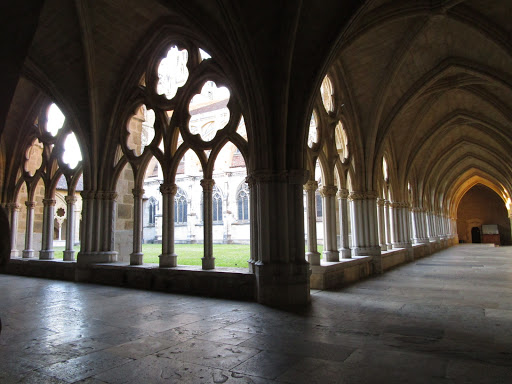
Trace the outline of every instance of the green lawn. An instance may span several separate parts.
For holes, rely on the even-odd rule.
[[[215,258],[215,265],[221,267],[230,267],[247,268],[250,255],[250,246],[237,244],[213,244],[213,254]],[[178,256],[178,265],[201,265],[201,259],[203,256],[203,244],[175,244],[175,251]],[[143,244],[142,249],[144,255],[143,259],[144,263],[152,263],[159,264],[159,259],[158,257],[161,253],[161,244]],[[62,259],[64,247],[54,247],[55,259]],[[79,253],[79,246],[74,246],[75,256]],[[322,253],[323,248],[320,244],[317,251]]]
[[[229,267],[248,268],[248,261],[250,257],[250,246],[237,244],[213,244],[213,255],[215,258],[215,265],[221,267]],[[175,251],[178,256],[178,265],[201,265],[201,259],[203,256],[203,244],[175,244]],[[144,263],[153,263],[158,264],[159,260],[158,256],[161,254],[162,244],[143,244],[142,249],[144,255],[143,259]],[[54,247],[55,259],[62,259],[63,255],[64,247]],[[79,246],[74,246],[75,256],[79,251]]]

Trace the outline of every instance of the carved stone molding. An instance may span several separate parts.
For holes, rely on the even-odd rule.
[[[83,200],[93,200],[96,196],[97,192],[95,191],[88,190],[84,190],[80,193],[81,195]]]
[[[318,188],[318,182],[310,180],[304,184],[304,190],[309,191],[316,191]]]
[[[340,199],[347,199],[349,197],[349,193],[348,189],[344,188],[342,188],[338,190],[337,197]]]
[[[322,197],[332,196],[336,196],[338,189],[336,186],[323,186],[323,187],[319,189],[319,193],[320,193]]]
[[[56,202],[56,200],[54,199],[44,199],[42,200],[43,204],[43,205],[48,206],[55,206]]]
[[[392,208],[409,208],[410,206],[408,202],[390,202],[389,206]]]
[[[385,200],[381,198],[377,198],[377,206],[379,206],[380,207],[385,205]]]
[[[145,190],[141,188],[139,189],[134,188],[132,191],[134,198],[140,198],[144,195],[145,191]]]
[[[212,179],[203,179],[199,182],[202,187],[204,191],[212,191],[215,184],[215,181]]]
[[[178,188],[176,184],[161,184],[159,189],[162,194],[165,194],[176,195],[177,191]]]
[[[36,204],[34,201],[26,201],[25,204],[26,207],[30,208],[34,208]]]
[[[7,203],[6,206],[8,209],[13,210],[19,211],[20,209],[20,205],[17,203]]]
[[[67,204],[72,203],[72,204],[76,203],[77,199],[77,197],[73,195],[67,195],[69,196],[65,196],[65,200]]]
[[[370,200],[375,199],[379,196],[378,195],[376,191],[354,191],[349,194],[348,200]]]
[[[281,170],[283,171],[268,170],[256,170],[252,172],[246,179],[248,183],[252,182],[259,183],[285,183],[303,185],[306,183],[310,172],[303,170]]]

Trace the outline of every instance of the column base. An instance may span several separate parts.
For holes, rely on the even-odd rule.
[[[75,251],[73,250],[67,250],[63,251],[63,261],[75,261]]]
[[[311,265],[320,265],[320,258],[321,260],[320,253],[318,252],[306,252],[306,259],[310,264]]]
[[[323,252],[324,256],[324,260],[328,262],[339,262],[339,252],[337,251],[325,251]]]
[[[388,248],[387,244],[383,244],[381,245],[380,246],[381,252],[384,252],[388,250]]]
[[[393,249],[393,247],[391,243],[387,243],[386,246],[387,246],[387,250],[389,251]]]
[[[214,257],[208,258],[203,257],[201,260],[202,260],[202,269],[205,270],[211,270],[215,268],[215,259]]]
[[[352,258],[352,252],[350,248],[341,248],[343,249],[339,249],[339,254],[340,254],[342,259],[348,259]]]
[[[83,265],[101,263],[113,263],[117,261],[118,252],[112,251],[107,251],[101,252],[79,252],[77,256],[77,261],[78,265]]]
[[[143,263],[143,253],[131,253],[130,256],[130,265],[142,265]]]
[[[22,258],[34,258],[34,250],[28,249],[30,250],[23,250],[22,253]]]
[[[10,255],[11,258],[18,258],[19,256],[19,250],[15,249],[12,249]]]
[[[265,305],[276,307],[303,306],[310,302],[310,278],[311,272],[308,263],[298,264],[285,263],[283,264],[264,264],[260,262],[255,264],[256,290],[257,288],[256,297],[258,302]]]
[[[39,259],[42,260],[50,260],[54,259],[54,251],[52,250],[43,250],[39,251]]]
[[[159,267],[162,268],[169,268],[176,267],[177,265],[177,256],[174,252],[173,254],[163,254],[159,255]]]
[[[430,240],[427,238],[416,238],[418,239],[414,239],[414,243],[417,244],[429,244]]]

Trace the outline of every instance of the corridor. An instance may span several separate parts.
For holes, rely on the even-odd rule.
[[[241,302],[5,275],[0,275],[0,315],[3,325],[0,341],[0,383],[157,383],[162,382],[193,383],[510,383],[512,376],[512,247],[495,248],[484,245],[459,245],[338,291],[312,291],[312,305],[299,310],[283,311],[248,302]]]

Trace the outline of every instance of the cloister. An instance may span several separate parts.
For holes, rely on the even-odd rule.
[[[337,288],[469,240],[473,229],[484,232],[486,225],[495,225],[500,245],[511,244],[512,138],[512,47],[510,42],[512,5],[505,1],[323,1],[245,3],[188,1],[117,2],[50,0],[8,5],[6,12],[13,17],[2,28],[8,54],[2,58],[4,85],[0,101],[0,200],[9,217],[11,257],[1,271],[5,273],[251,300],[271,306],[304,305],[311,301],[310,289]],[[238,225],[246,225],[250,252],[246,269],[216,267],[213,243],[228,239],[215,225],[226,224],[227,214]],[[159,207],[161,253],[158,264],[144,263],[144,223],[155,215],[156,200]],[[174,244],[190,238],[192,228],[204,249],[199,266],[182,266]],[[53,247],[57,223],[65,223],[65,249],[58,261]],[[219,183],[221,161],[226,169],[239,167],[235,188]],[[193,202],[179,185],[185,175],[190,189],[200,197]],[[55,210],[57,185],[67,204]],[[151,174],[159,179],[153,195],[147,194]],[[481,198],[464,205],[463,198],[478,190]],[[497,201],[496,208],[487,208],[488,195]],[[479,214],[466,207],[480,207]],[[182,226],[194,218],[194,226]]]

